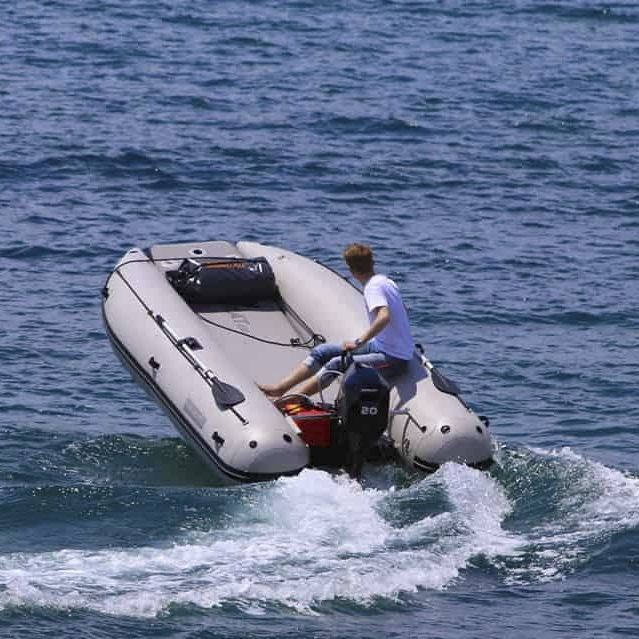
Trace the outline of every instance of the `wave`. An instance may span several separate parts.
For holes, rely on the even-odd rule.
[[[72,548],[36,553],[11,553],[0,558],[0,608],[23,606],[88,609],[117,616],[154,617],[180,607],[212,608],[224,605],[259,614],[274,607],[310,615],[329,613],[342,602],[365,608],[386,600],[402,607],[421,592],[454,588],[469,571],[484,567],[496,572],[505,584],[529,584],[560,579],[585,565],[609,539],[639,526],[639,479],[587,460],[567,449],[526,451],[502,450],[500,466],[491,475],[450,463],[433,476],[402,486],[363,486],[345,477],[312,470],[270,484],[219,490],[209,494],[219,508],[215,524],[198,530],[186,530],[167,541],[149,545],[92,550]]]
[[[533,2],[513,11],[514,12],[529,15],[538,15],[578,21],[594,21],[630,24],[636,23],[639,19],[634,3],[620,3],[616,6],[594,4],[594,6],[576,6],[572,3],[566,2]]]
[[[0,430],[5,443],[0,456],[0,481],[20,476],[20,489],[25,489],[28,498],[33,487],[46,488],[53,495],[63,495],[68,486],[75,486],[80,494],[85,490],[90,499],[93,487],[130,487],[185,486],[192,487],[217,485],[207,468],[183,441],[177,437],[154,439],[131,435],[106,435],[93,438],[77,439],[77,434],[72,432],[51,434],[50,430],[27,428],[7,428]],[[59,412],[63,415],[76,415],[83,410],[91,415],[91,408],[78,405]],[[28,410],[23,406],[8,406],[9,409]],[[54,411],[46,411],[45,415],[53,415]],[[42,410],[30,409],[41,415]],[[31,507],[27,501],[25,511]]]
[[[512,458],[509,471],[511,485],[518,493],[520,505],[516,526],[527,530],[528,542],[517,556],[502,559],[501,566],[505,571],[504,579],[507,584],[521,584],[558,580],[585,567],[614,536],[635,530],[639,525],[639,478],[590,460],[567,448],[549,450],[535,449]]]
[[[271,485],[237,490],[237,505],[226,526],[205,532],[193,532],[166,546],[99,550],[95,551],[70,549],[32,554],[16,553],[0,559],[0,576],[6,587],[0,594],[0,606],[48,606],[67,608],[86,608],[110,614],[139,617],[156,616],[173,605],[191,605],[208,608],[226,604],[257,607],[273,604],[311,614],[328,602],[347,600],[366,607],[379,598],[397,598],[401,593],[414,592],[420,588],[441,589],[457,578],[471,556],[513,544],[500,529],[500,520],[509,508],[499,488],[489,477],[466,468],[449,468],[439,479],[451,487],[449,496],[457,512],[445,513],[396,528],[379,513],[385,501],[404,497],[406,492],[367,490],[348,479],[309,469],[294,479],[283,479]],[[435,484],[425,481],[408,489],[408,494],[431,490]],[[486,507],[477,510],[478,501]]]

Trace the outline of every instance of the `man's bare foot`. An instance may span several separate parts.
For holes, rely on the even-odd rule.
[[[258,388],[268,397],[272,398],[276,398],[281,397],[282,393],[277,385],[264,385],[258,384]]]

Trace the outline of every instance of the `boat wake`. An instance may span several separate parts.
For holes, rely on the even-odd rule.
[[[58,609],[87,609],[118,616],[155,617],[181,608],[231,606],[257,616],[278,607],[312,615],[327,612],[340,602],[366,607],[383,600],[400,606],[421,592],[454,588],[473,570],[491,570],[502,583],[530,583],[561,578],[585,563],[612,535],[639,525],[639,480],[584,459],[569,451],[502,451],[501,467],[489,474],[455,464],[446,464],[438,473],[405,486],[365,487],[385,481],[375,476],[362,486],[343,475],[334,476],[317,470],[304,470],[299,476],[270,483],[211,491],[224,513],[209,529],[185,530],[162,545],[91,550],[72,548],[32,554],[23,552],[0,556],[0,607],[52,607]]]

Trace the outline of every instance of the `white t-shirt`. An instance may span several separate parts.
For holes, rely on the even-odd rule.
[[[370,322],[374,322],[375,316],[374,311],[383,306],[389,307],[390,315],[390,321],[387,325],[373,340],[382,352],[397,358],[407,360],[411,359],[415,349],[406,310],[398,288],[394,281],[384,275],[376,274],[366,284],[363,291]]]

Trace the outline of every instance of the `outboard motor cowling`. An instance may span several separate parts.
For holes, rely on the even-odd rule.
[[[351,477],[359,477],[366,454],[386,429],[388,425],[390,392],[389,385],[374,368],[353,361],[344,374],[337,402],[337,411],[346,435],[348,452],[346,467]]]

